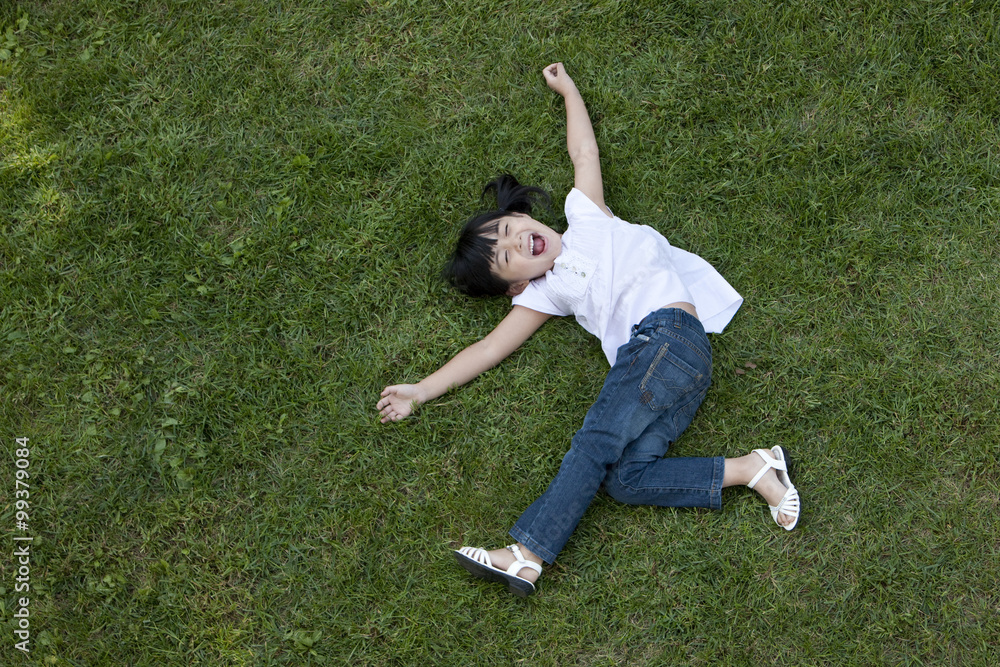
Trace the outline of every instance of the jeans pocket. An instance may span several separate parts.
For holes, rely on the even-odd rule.
[[[639,387],[641,403],[655,411],[661,411],[681,401],[693,391],[702,389],[706,376],[670,350],[671,345],[681,345],[667,341],[660,347],[644,376]]]

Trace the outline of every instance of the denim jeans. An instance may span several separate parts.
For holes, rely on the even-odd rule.
[[[602,484],[610,496],[623,503],[675,507],[708,507],[720,510],[724,465],[724,457],[664,457],[670,444],[675,441],[690,423],[711,382],[711,347],[700,321],[677,308],[656,310],[634,326],[630,340],[621,346],[600,393],[574,438],[557,474],[545,492],[520,517],[509,534],[547,562],[552,563],[569,538]]]

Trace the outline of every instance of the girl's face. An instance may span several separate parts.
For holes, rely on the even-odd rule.
[[[498,224],[491,273],[511,284],[510,296],[521,292],[529,281],[542,276],[553,267],[556,259],[561,252],[561,235],[525,214],[513,213],[498,220]]]

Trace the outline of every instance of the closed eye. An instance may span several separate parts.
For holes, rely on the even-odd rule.
[[[509,223],[505,223],[504,236],[509,238]],[[509,267],[509,251],[505,251],[505,264]]]

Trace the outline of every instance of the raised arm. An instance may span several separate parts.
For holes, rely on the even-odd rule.
[[[604,202],[603,189],[598,147],[586,106],[575,84],[566,72],[561,62],[544,67],[543,75],[550,88],[562,95],[565,101],[567,117],[567,148],[574,167],[574,185],[610,217],[611,213]]]
[[[512,310],[494,330],[481,340],[464,349],[439,369],[416,384],[395,385],[386,387],[381,394],[381,399],[375,406],[382,414],[381,423],[403,420],[419,405],[442,395],[451,388],[465,384],[507,357],[534,333],[550,316],[522,306],[514,306]]]

